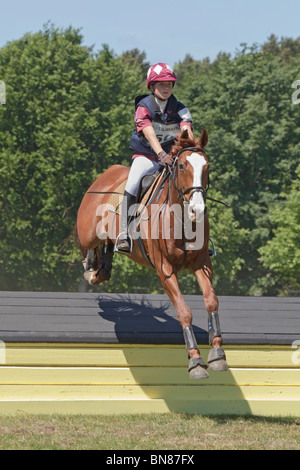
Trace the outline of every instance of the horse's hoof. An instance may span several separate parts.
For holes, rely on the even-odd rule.
[[[204,379],[209,377],[209,375],[206,370],[207,369],[207,365],[205,363],[202,358],[191,358],[189,364],[189,375],[191,379]]]
[[[208,361],[210,369],[216,371],[227,371],[228,367],[226,361],[226,357],[225,353],[223,349],[218,347],[213,347],[210,351],[208,357]]]
[[[91,270],[84,272],[84,279],[91,285],[95,284],[94,283],[93,281],[95,280],[95,272],[94,270]]]
[[[205,379],[209,377],[209,375],[204,367],[198,366],[196,368],[192,369],[189,373],[190,380],[191,379],[197,380],[201,379]]]

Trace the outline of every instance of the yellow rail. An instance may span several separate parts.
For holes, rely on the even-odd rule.
[[[156,345],[64,344],[38,343],[7,343],[5,350],[5,360],[0,366],[0,414],[23,413],[80,413],[103,414],[165,412],[171,411],[202,414],[249,414],[275,416],[300,416],[300,368],[295,350],[287,346],[225,346],[229,366],[229,370],[221,373],[210,371],[210,378],[202,381],[190,381],[187,370],[188,362],[184,346]],[[201,347],[202,356],[206,361],[209,347]]]

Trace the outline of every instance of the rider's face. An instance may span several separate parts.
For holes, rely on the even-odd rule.
[[[152,85],[152,90],[157,98],[158,98],[165,101],[166,100],[171,96],[173,88],[173,82],[169,81],[166,81],[162,82],[154,82]]]

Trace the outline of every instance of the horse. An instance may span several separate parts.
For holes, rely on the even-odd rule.
[[[150,201],[142,210],[139,218],[132,218],[132,252],[125,255],[135,262],[155,270],[177,313],[177,318],[182,329],[189,361],[188,370],[191,379],[203,379],[209,376],[207,369],[222,371],[227,370],[226,356],[223,349],[218,310],[218,299],[212,284],[213,274],[212,262],[209,253],[209,221],[206,207],[207,191],[209,183],[209,162],[205,150],[208,140],[208,132],[204,128],[199,139],[190,139],[186,131],[177,137],[170,152],[173,161],[172,165],[163,170],[161,180]],[[120,224],[120,215],[117,211],[111,210],[109,202],[111,197],[128,177],[129,168],[122,165],[113,165],[95,180],[84,196],[77,214],[76,231],[77,243],[82,253],[86,279],[92,285],[108,280],[110,276],[112,261]],[[190,270],[195,276],[203,294],[204,302],[208,315],[208,329],[210,349],[206,365],[200,354],[192,325],[192,313],[185,301],[178,285],[178,273],[185,269]]]

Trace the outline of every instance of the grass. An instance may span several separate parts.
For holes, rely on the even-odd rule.
[[[100,416],[80,415],[74,416],[52,415],[0,416],[0,450],[178,450],[300,450],[300,418],[276,418],[225,416],[204,416],[169,413],[167,414]]]

